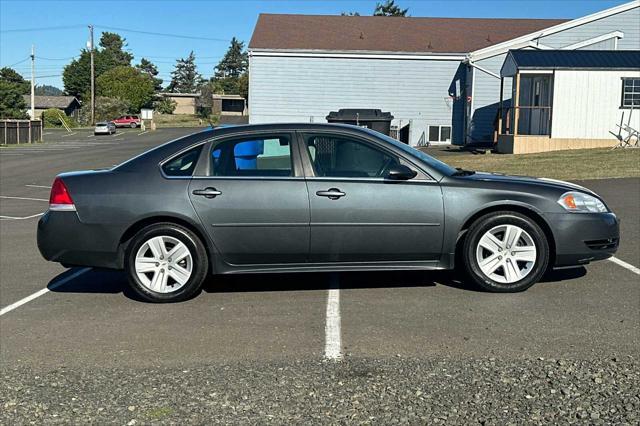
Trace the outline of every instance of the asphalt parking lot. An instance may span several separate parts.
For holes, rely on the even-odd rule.
[[[95,137],[83,130],[72,135],[50,131],[44,145],[0,148],[0,307],[5,309],[32,295],[39,295],[0,315],[0,421],[7,424],[49,421],[129,424],[193,422],[246,423],[500,423],[545,422],[636,423],[639,417],[640,281],[637,268],[640,264],[640,178],[579,182],[599,193],[622,219],[622,242],[616,257],[623,262],[601,261],[580,269],[556,271],[525,293],[496,295],[478,292],[452,273],[269,274],[210,278],[200,296],[181,304],[157,305],[138,302],[126,288],[126,280],[120,272],[80,268],[69,270],[40,258],[35,240],[37,218],[47,206],[49,189],[55,175],[68,170],[109,167],[153,146],[199,129],[161,129],[153,133],[127,129],[110,136]]]

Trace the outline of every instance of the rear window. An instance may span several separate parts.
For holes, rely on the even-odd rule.
[[[166,176],[177,176],[181,177],[188,176],[192,176],[202,149],[201,145],[180,154],[163,164],[162,169]]]

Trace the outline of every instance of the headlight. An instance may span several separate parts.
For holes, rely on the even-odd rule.
[[[575,191],[571,191],[563,194],[557,202],[565,209],[573,212],[596,213],[604,213],[608,211],[607,208],[601,200],[585,193]]]

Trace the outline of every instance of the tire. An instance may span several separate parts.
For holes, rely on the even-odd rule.
[[[467,273],[474,283],[484,290],[491,292],[511,293],[524,291],[540,280],[546,271],[549,263],[549,244],[544,232],[534,220],[520,213],[508,211],[499,211],[485,215],[472,224],[465,238],[462,253],[462,259]],[[512,241],[517,238],[514,245]]]
[[[125,254],[125,268],[131,288],[139,297],[146,301],[156,303],[166,303],[184,301],[194,296],[200,289],[207,275],[209,264],[206,250],[201,240],[193,232],[186,228],[172,223],[158,223],[146,227],[139,231],[131,240],[127,247]],[[184,258],[184,250],[173,251],[179,258],[171,259],[172,250],[179,246],[185,248],[188,253]]]
[[[130,127],[135,129],[137,126],[138,125],[134,122],[132,122],[131,124],[130,122]]]

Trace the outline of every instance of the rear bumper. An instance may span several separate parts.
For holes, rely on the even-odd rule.
[[[554,266],[558,267],[580,265],[587,264],[592,261],[606,259],[612,256],[618,249],[620,235],[618,219],[614,213],[554,213],[545,215],[554,235],[556,250],[556,256]]]
[[[119,269],[123,269],[123,259],[118,247],[118,240],[110,230],[100,225],[91,225],[82,223],[75,211],[48,211],[39,219],[37,233],[37,245],[42,256],[47,260],[74,266],[86,266]]]

